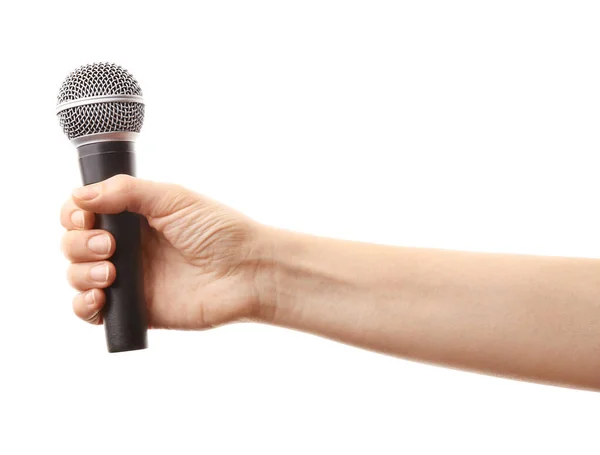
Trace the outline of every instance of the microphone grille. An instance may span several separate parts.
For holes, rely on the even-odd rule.
[[[140,102],[117,101],[84,103],[86,98],[111,95],[118,96],[132,95],[137,96],[142,96],[142,91],[138,83],[128,71],[117,65],[110,63],[94,63],[79,67],[68,75],[61,86],[57,98],[57,105],[72,101],[84,100],[82,104],[62,110],[58,114],[60,124],[67,137],[71,139],[92,134],[127,131],[139,133],[142,127],[144,116],[144,105]]]

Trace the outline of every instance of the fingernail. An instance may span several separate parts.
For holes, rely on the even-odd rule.
[[[111,246],[111,241],[108,235],[104,234],[100,234],[102,235],[97,235],[89,239],[87,245],[90,250],[95,253],[100,254],[108,254],[110,250]]]
[[[84,215],[82,211],[81,210],[77,210],[72,213],[71,218],[72,223],[78,228],[83,228],[84,226]]]
[[[78,188],[73,191],[73,196],[80,199],[85,200],[89,200],[93,199],[98,196],[98,191],[93,187],[95,186],[83,186],[85,187]]]
[[[89,291],[88,291],[84,297],[84,302],[90,306],[94,306],[96,304],[95,291],[93,290]]]
[[[106,282],[108,279],[109,272],[108,265],[104,264],[100,264],[93,267],[90,272],[90,275],[93,280],[97,282],[102,283]]]

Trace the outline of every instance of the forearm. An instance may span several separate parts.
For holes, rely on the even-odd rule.
[[[391,247],[327,239],[274,230],[270,279],[273,284],[267,303],[263,305],[263,317],[270,323],[317,334],[353,345],[415,360],[504,376],[600,390],[600,260],[474,253],[441,250]]]

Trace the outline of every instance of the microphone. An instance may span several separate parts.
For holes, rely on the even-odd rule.
[[[61,126],[66,136],[77,149],[81,176],[84,185],[96,183],[118,174],[134,175],[135,169],[134,143],[142,127],[144,116],[144,104],[141,88],[129,72],[117,65],[109,63],[95,63],[82,66],[70,73],[63,82],[58,95],[56,111]],[[147,322],[141,251],[141,217],[135,213],[123,212],[119,214],[96,214],[95,228],[108,230],[116,239],[116,251],[111,259],[116,269],[116,281],[105,290],[106,298],[103,315],[107,348],[110,353],[143,349],[147,348]]]

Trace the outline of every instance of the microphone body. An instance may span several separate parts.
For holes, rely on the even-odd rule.
[[[77,150],[79,157],[79,168],[84,185],[97,183],[119,174],[135,175],[135,161],[134,144],[143,124],[145,108],[141,87],[129,72],[120,66],[105,61],[81,66],[69,74],[62,83],[57,98],[56,113],[64,133]],[[136,214],[127,211],[119,214],[96,214],[95,228],[106,230],[112,234],[116,241],[116,251],[110,259],[116,269],[116,278],[113,284],[105,290],[106,300],[102,313],[108,352],[121,352],[147,348],[147,320],[144,288],[141,237],[143,218]]]
[[[142,218],[135,213],[125,212],[118,214],[95,214],[95,228],[106,230],[112,234],[116,242],[116,251],[110,259],[116,269],[116,278],[113,284],[105,290],[106,300],[103,315],[107,347],[109,352],[121,352],[147,348],[147,322],[141,250],[141,240]],[[87,185],[99,182],[119,174],[135,175],[135,163],[134,142],[126,141],[105,141],[78,146],[79,164],[83,184]]]

